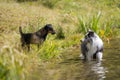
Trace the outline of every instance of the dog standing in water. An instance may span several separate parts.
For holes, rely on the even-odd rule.
[[[83,40],[81,40],[81,50],[82,56],[81,54],[82,59],[89,61],[96,59],[99,63],[102,59],[103,52],[102,54],[103,50],[103,42],[99,36],[94,32],[90,30],[89,32],[88,30],[88,32],[85,36]]]

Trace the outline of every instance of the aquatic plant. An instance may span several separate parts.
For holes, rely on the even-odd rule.
[[[114,31],[113,30],[113,26],[112,28],[113,25],[110,21],[105,23],[104,22],[100,24],[101,12],[98,12],[98,14],[93,16],[92,18],[87,18],[91,20],[86,20],[86,21],[81,17],[78,16],[78,22],[76,30],[76,32],[85,34],[89,29],[92,30],[98,34],[105,39],[105,38],[108,39],[108,35],[110,38],[110,35],[111,37]]]
[[[77,33],[81,33],[81,31],[84,35],[88,30],[88,26],[87,26],[85,21],[84,21],[82,17],[78,16],[78,22],[76,30]]]

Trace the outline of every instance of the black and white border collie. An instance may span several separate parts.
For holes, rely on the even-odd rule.
[[[81,51],[82,55],[81,53],[81,58],[88,61],[94,60],[94,59],[98,61],[99,62],[101,62],[103,53],[102,54],[103,50],[103,42],[99,36],[94,32],[90,30],[89,30],[83,39],[82,41],[81,39]]]

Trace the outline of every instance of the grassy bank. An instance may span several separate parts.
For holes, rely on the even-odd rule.
[[[91,29],[98,33],[105,41],[115,36],[117,36],[117,34],[120,28],[120,22],[119,24],[120,18],[119,14],[120,12],[120,5],[119,0],[111,0],[113,1],[105,0],[97,0],[99,1],[94,0],[88,1],[90,0],[79,0],[75,1],[71,0],[59,0],[61,1],[53,0],[35,0],[31,1],[19,0],[0,0],[0,73],[0,79],[3,80],[26,80],[28,76],[32,74],[32,71],[38,66],[48,62],[52,62],[53,63],[62,60],[62,55],[61,53],[68,48],[77,45],[79,45],[80,40],[89,28],[90,29]],[[36,45],[31,45],[31,51],[27,53],[27,50],[23,50],[20,46],[20,40],[19,29],[18,31],[19,26],[22,26],[23,30],[23,32],[33,32],[39,29],[45,25],[45,24],[49,23],[53,24],[53,26],[57,33],[56,35],[48,35],[47,39],[40,49],[38,50]]]

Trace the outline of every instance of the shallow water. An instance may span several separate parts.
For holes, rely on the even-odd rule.
[[[120,39],[112,39],[110,42],[110,44],[105,43],[104,51],[103,56],[103,61],[100,63],[96,63],[95,61],[87,62],[83,62],[79,57],[80,53],[80,49],[78,48],[73,48],[69,50],[67,50],[64,54],[63,52],[63,56],[64,60],[62,62],[52,65],[52,67],[46,66],[48,67],[44,66],[39,67],[39,69],[33,73],[33,76],[32,74],[29,80],[120,80],[120,42],[119,44]]]

